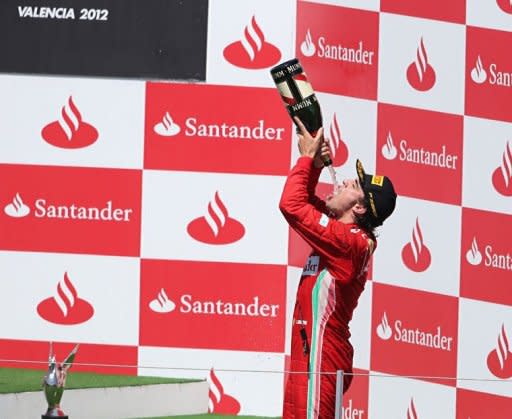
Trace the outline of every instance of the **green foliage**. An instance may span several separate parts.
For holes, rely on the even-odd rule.
[[[202,381],[200,380],[173,378],[151,377],[142,377],[119,375],[109,375],[90,373],[77,372],[71,371],[66,382],[66,389],[135,386],[153,384],[182,383]],[[0,368],[0,394],[5,393],[16,393],[32,391],[42,391],[42,386],[45,370],[39,370],[12,368]],[[202,415],[172,416],[155,418],[143,418],[147,419],[228,419],[232,418],[241,419],[270,419],[270,418],[251,416],[234,416],[224,415],[204,414]]]
[[[110,387],[133,386],[152,384],[183,383],[201,381],[200,380],[173,378],[151,377],[143,377],[120,375],[107,375],[91,373],[75,372],[71,370],[66,381],[66,389],[81,388],[93,388]],[[11,368],[0,368],[0,393],[15,393],[42,390],[43,379],[46,372],[45,370],[38,370]]]

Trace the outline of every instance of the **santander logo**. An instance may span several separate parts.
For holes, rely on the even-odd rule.
[[[205,315],[249,317],[265,317],[277,318],[280,308],[280,304],[268,304],[261,301],[259,296],[253,296],[251,300],[241,301],[226,301],[220,298],[216,300],[202,300],[190,294],[184,294],[179,297],[179,308],[167,295],[164,289],[161,289],[157,296],[149,302],[148,306],[154,312],[162,314],[172,313],[177,307],[177,312],[186,315]]]
[[[52,323],[64,325],[71,325],[83,323],[90,319],[94,315],[94,310],[91,304],[84,300],[79,298],[76,290],[73,284],[69,278],[67,271],[63,279],[58,284],[55,295],[40,302],[37,307],[38,314],[44,319]]]
[[[244,28],[244,35],[241,40],[233,42],[224,49],[223,54],[225,59],[230,63],[236,66],[248,69],[261,69],[269,67],[278,63],[281,58],[281,53],[277,47],[265,41],[265,36],[258,24],[253,14],[250,24]]]
[[[487,79],[487,73],[483,66],[480,55],[478,55],[477,62],[476,60],[475,66],[471,71],[471,78],[475,83],[480,84],[484,83]]]
[[[21,218],[26,216],[30,214],[30,209],[23,201],[18,192],[16,194],[11,203],[7,204],[4,208],[5,214],[11,217],[16,218]]]
[[[512,0],[496,0],[497,4],[501,10],[505,12],[505,13],[512,14]]]
[[[388,132],[386,143],[382,146],[381,150],[382,156],[388,160],[394,160],[397,156],[398,152],[393,140],[391,133],[392,132]]]
[[[434,86],[436,79],[436,74],[433,68],[429,63],[425,46],[422,37],[420,41],[420,44],[417,49],[417,55],[415,61],[408,66],[407,73],[407,78],[410,85],[415,89],[419,91],[428,91]]]
[[[411,396],[411,400],[409,406],[407,410],[407,419],[418,419],[418,417],[415,405],[414,400]]]
[[[405,265],[411,270],[415,272],[423,272],[430,266],[431,260],[431,255],[429,250],[425,244],[424,245],[423,237],[418,218],[416,218],[416,223],[413,229],[411,242],[407,243],[402,250],[402,258]]]
[[[113,201],[107,201],[102,207],[90,206],[85,206],[74,203],[61,204],[49,202],[43,198],[39,198],[34,201],[34,210],[33,217],[41,219],[50,219],[100,221],[130,222],[134,210],[130,208],[123,208],[114,206]],[[28,216],[31,212],[31,208],[24,203],[19,193],[16,194],[11,203],[7,204],[4,208],[5,214],[13,218],[19,218]]]
[[[457,162],[460,157],[456,154],[450,153],[445,144],[442,145],[434,150],[421,147],[416,147],[413,145],[409,145],[408,139],[401,139],[398,144],[398,149],[395,145],[393,138],[389,131],[386,142],[381,149],[381,153],[384,158],[388,160],[393,160],[398,157],[400,161],[406,162],[410,164],[430,166],[438,168],[444,168],[452,170],[457,170]]]
[[[172,300],[170,300],[166,294],[164,289],[162,288],[159,293],[157,297],[149,303],[149,306],[152,311],[159,313],[167,313],[171,312],[175,309],[176,305]]]
[[[454,338],[451,336],[445,335],[441,326],[437,325],[434,330],[423,330],[417,327],[412,326],[401,320],[395,320],[392,327],[389,325],[386,313],[385,311],[381,321],[376,329],[376,333],[379,338],[385,341],[390,340],[393,336],[393,341],[411,345],[426,347],[432,349],[440,350],[450,352],[452,351]]]
[[[180,126],[174,122],[168,111],[166,112],[161,121],[154,125],[153,129],[155,133],[161,136],[168,137],[177,135],[181,130]]]
[[[94,143],[98,138],[98,132],[96,128],[84,121],[78,108],[74,102],[72,96],[70,96],[66,105],[61,108],[61,117],[56,121],[50,123],[43,128],[41,134],[44,140],[50,144],[57,147],[69,149],[84,148]]]
[[[316,48],[314,42],[313,42],[310,30],[308,29],[304,40],[301,44],[300,49],[303,55],[307,57],[310,57],[314,55],[316,51]]]
[[[329,136],[328,141],[333,159],[332,158],[334,167],[339,167],[346,163],[348,159],[349,153],[348,147],[343,140],[341,131],[338,120],[335,113],[334,113],[329,129]]]
[[[498,343],[496,348],[490,352],[487,358],[487,365],[491,373],[498,378],[507,379],[512,378],[512,353],[510,350],[508,339],[505,328],[503,323],[498,338]]]
[[[182,135],[189,137],[202,137],[219,139],[219,138],[247,140],[275,140],[279,141],[283,140],[285,128],[268,126],[268,122],[261,118],[256,124],[248,125],[232,125],[224,122],[216,123],[204,123],[195,116],[190,116],[184,122],[185,127]],[[181,126],[177,124],[170,114],[166,112],[161,121],[157,122],[153,127],[153,131],[160,136],[169,137],[177,135],[181,132]]]
[[[508,140],[503,154],[501,166],[498,167],[494,172],[492,176],[492,182],[494,187],[499,194],[506,196],[512,196],[512,148],[511,144]]]
[[[466,259],[471,265],[475,266],[479,265],[482,261],[482,255],[480,251],[479,250],[478,245],[476,239],[476,237],[474,237],[472,242],[471,247],[466,253]]]
[[[390,339],[392,335],[392,331],[388,321],[386,312],[383,313],[382,319],[379,325],[377,326],[376,330],[377,336],[383,340],[387,340]]]
[[[245,235],[245,227],[238,221],[229,217],[229,213],[217,190],[214,199],[214,200],[208,204],[207,215],[195,219],[188,224],[187,229],[190,236],[199,241],[204,243],[217,245],[228,244],[238,241]]]
[[[476,238],[474,237],[470,248],[466,253],[466,259],[468,263],[474,266],[478,266],[483,262],[485,267],[503,270],[507,271],[508,270],[512,271],[512,255],[508,252],[500,252],[494,249],[491,243],[481,247],[483,248],[483,255],[480,251]]]
[[[208,380],[210,384],[208,395],[209,399],[208,408],[208,414],[219,414],[236,415],[241,411],[241,406],[238,400],[231,396],[225,393],[222,385],[215,373],[214,368],[211,368]]]
[[[484,66],[480,55],[478,55],[474,66],[471,70],[470,76],[474,83],[480,84],[484,84],[486,82],[493,86],[497,86],[512,87],[512,74],[509,69],[504,69],[498,64],[493,62],[489,64],[486,71]]]
[[[323,59],[362,64],[372,66],[374,59],[375,51],[370,50],[365,48],[364,42],[360,39],[357,45],[347,46],[346,44],[342,44],[335,40],[330,40],[323,36],[318,37],[316,45],[311,34],[310,28],[308,29],[305,37],[300,46],[301,53],[306,57],[311,57],[315,55]]]

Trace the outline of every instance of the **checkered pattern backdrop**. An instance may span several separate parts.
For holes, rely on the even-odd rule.
[[[319,98],[338,176],[354,178],[356,157],[363,161],[368,172],[390,175],[400,196],[395,213],[381,230],[369,280],[351,324],[357,376],[344,401],[344,418],[508,418],[512,409],[512,251],[510,246],[512,197],[512,4],[509,0],[408,1],[404,0],[260,1],[209,0],[206,82],[149,82],[128,80],[10,75],[0,75],[0,154],[1,158],[0,271],[2,279],[0,313],[0,357],[4,366],[21,366],[9,360],[45,361],[51,339],[61,359],[75,343],[81,343],[76,362],[100,364],[77,369],[130,374],[199,377],[210,380],[210,410],[223,413],[280,415],[295,290],[309,249],[288,227],[277,209],[284,178],[298,156],[292,125],[268,72],[273,65],[298,56]],[[327,173],[317,191],[321,196],[330,189]]]

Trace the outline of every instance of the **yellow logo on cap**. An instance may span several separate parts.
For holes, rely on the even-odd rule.
[[[362,164],[359,160],[357,160],[356,165],[357,172],[359,177],[362,183],[364,180],[364,170]]]
[[[375,176],[372,176],[371,184],[377,185],[382,187],[383,186],[384,176],[377,175],[373,175]]]
[[[372,213],[374,217],[378,217],[377,209],[376,208],[374,199],[373,194],[371,191],[369,194],[369,200]]]

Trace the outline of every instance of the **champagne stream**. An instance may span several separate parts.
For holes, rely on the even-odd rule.
[[[336,173],[332,165],[327,166],[333,185],[333,193],[335,193],[337,189],[338,184],[336,176]]]

